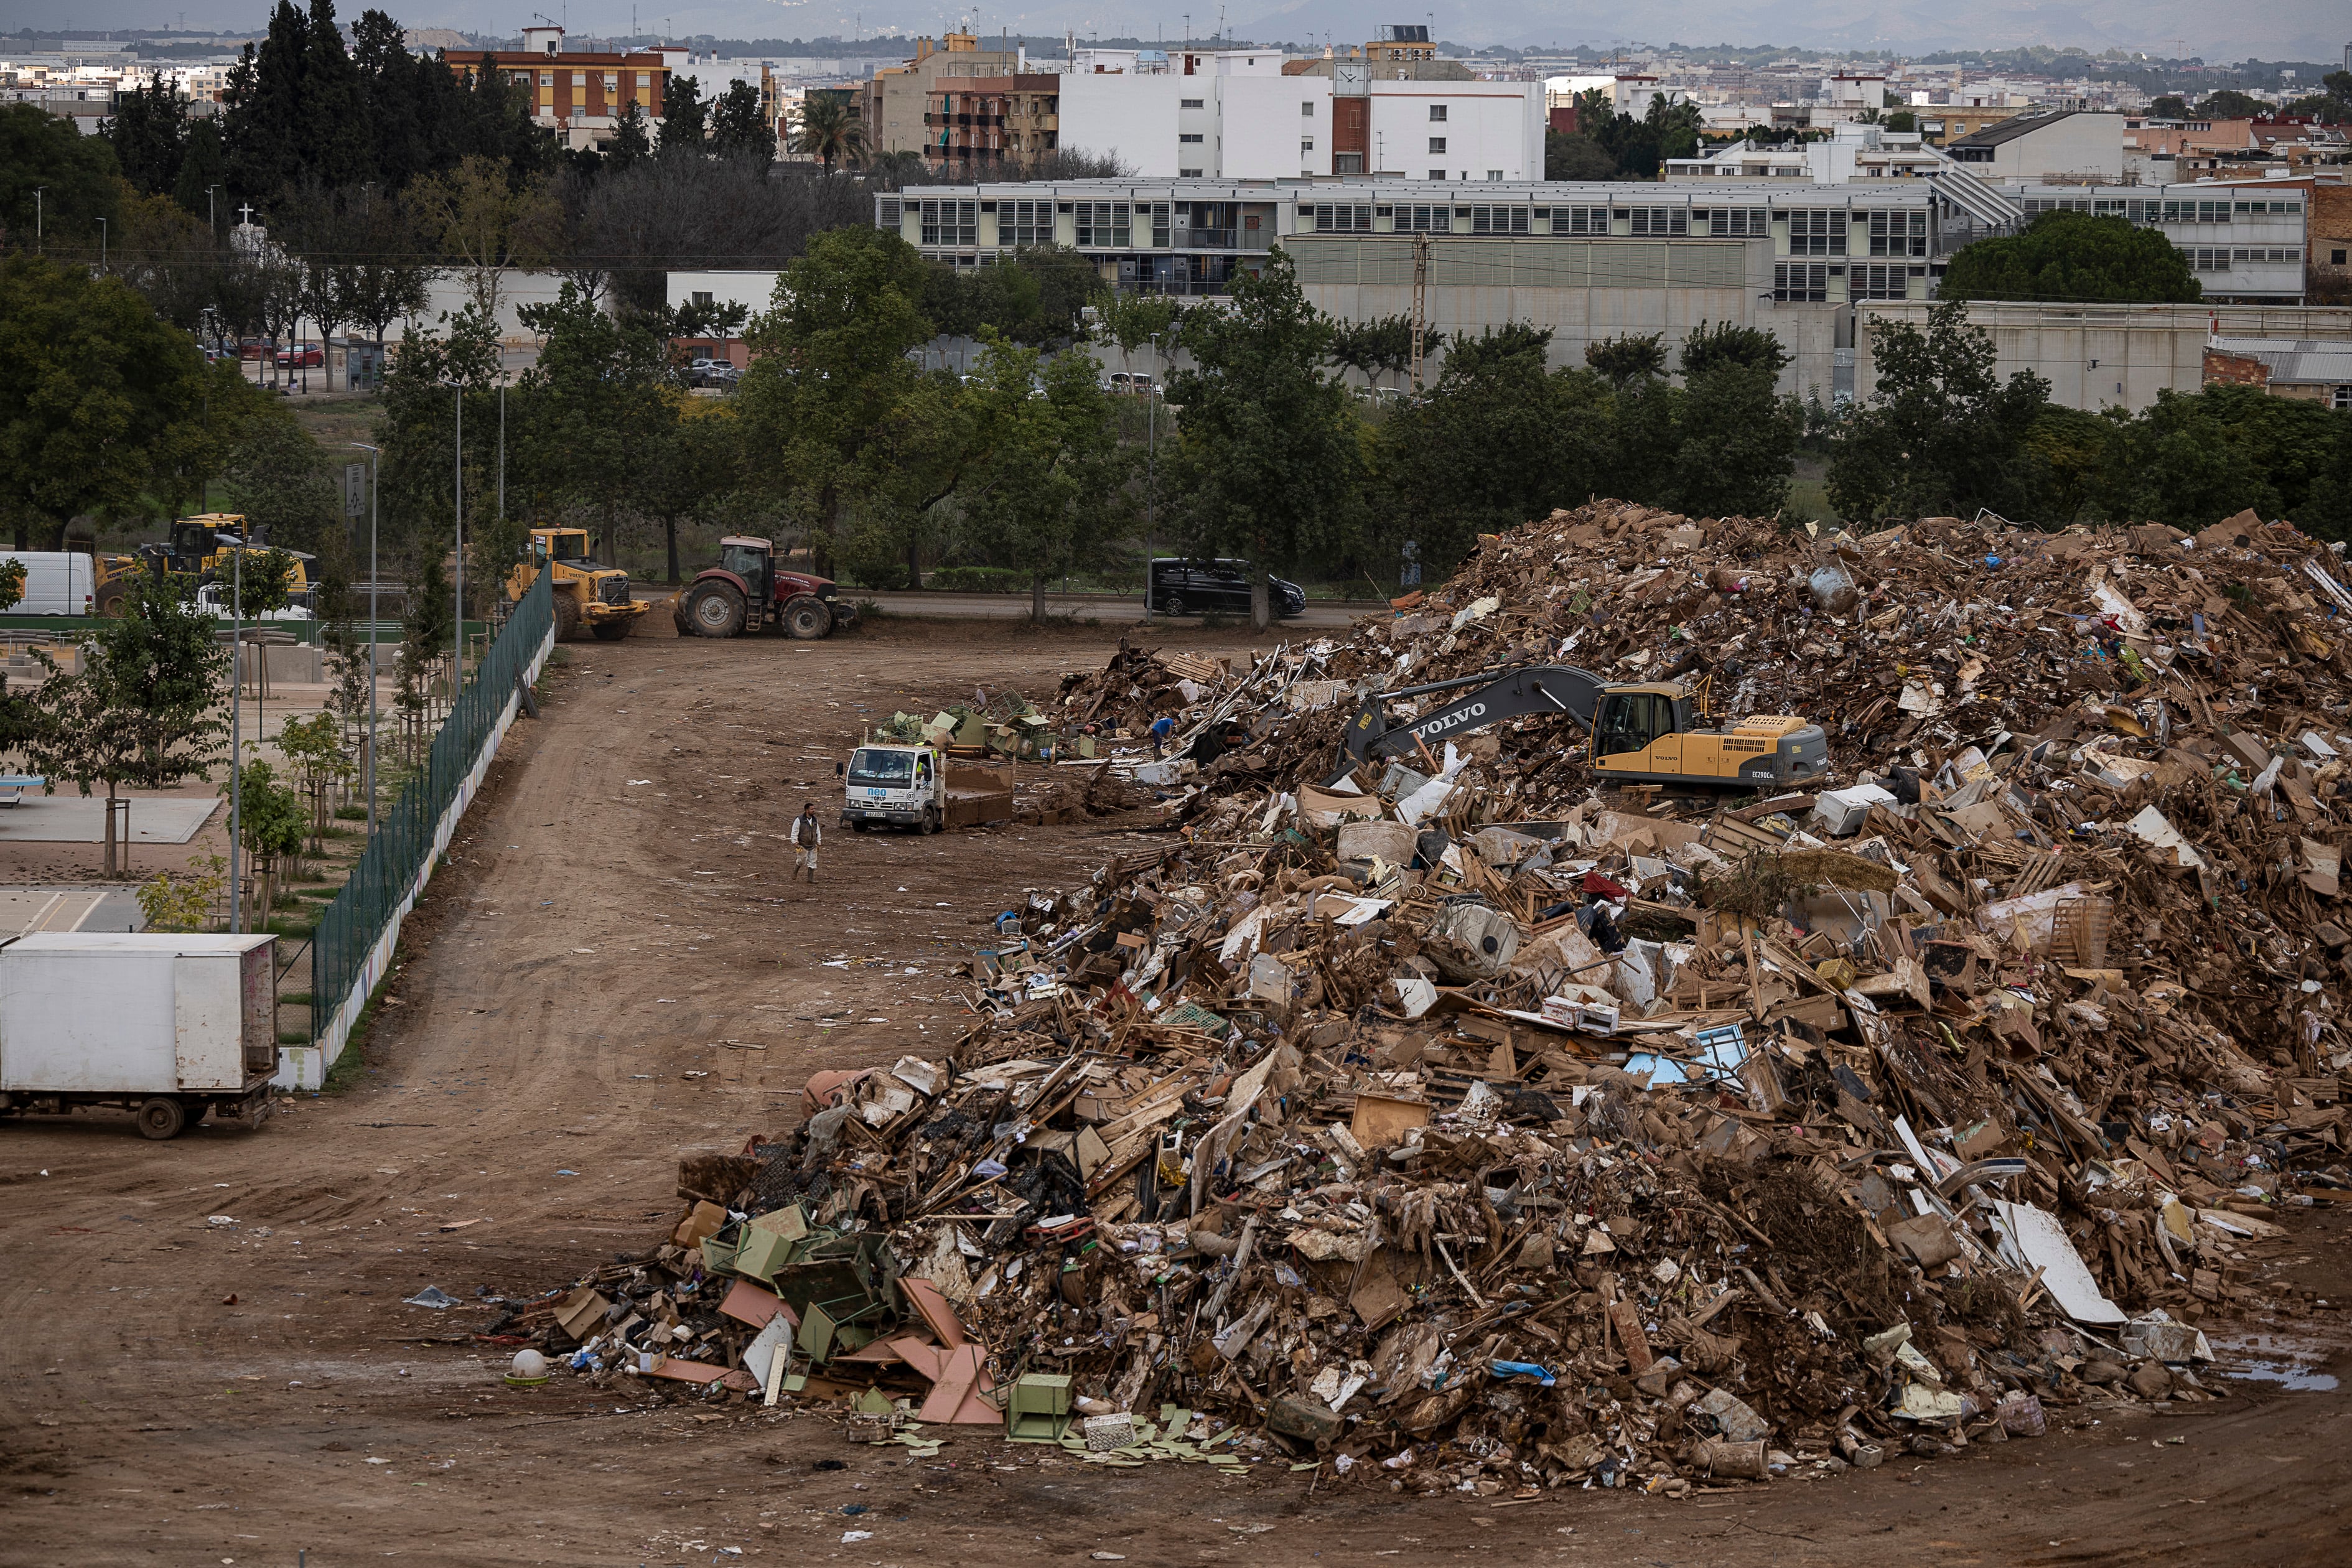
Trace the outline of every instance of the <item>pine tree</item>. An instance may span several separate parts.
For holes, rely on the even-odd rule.
[[[699,95],[698,86],[694,78],[672,75],[665,87],[659,152],[666,156],[700,155],[706,151],[707,121],[709,106]]]
[[[336,20],[332,0],[311,0],[299,80],[299,118],[306,174],[329,186],[357,184],[373,174],[370,130],[358,70],[346,52]]]
[[[175,188],[188,130],[185,106],[172,83],[160,79],[146,86],[136,86],[118,98],[115,116],[103,123],[102,133],[112,145],[122,176],[143,195],[166,194]]]

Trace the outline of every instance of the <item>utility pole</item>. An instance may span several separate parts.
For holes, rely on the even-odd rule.
[[[216,200],[215,194],[220,187],[215,184],[206,185],[208,226],[214,239],[217,241]]]
[[[100,216],[96,221],[101,231],[101,250],[100,269],[101,275],[106,271],[107,259],[108,220]]]
[[[36,186],[37,206],[37,253],[45,254],[45,197],[46,186]]]
[[[1429,237],[1427,231],[1416,229],[1413,236],[1413,275],[1412,302],[1411,373],[1412,388],[1416,395],[1421,392],[1423,375],[1424,342]]]
[[[375,773],[377,741],[377,618],[378,608],[377,551],[377,466],[380,460],[380,447],[352,442],[354,447],[370,451],[370,533],[368,728],[366,748],[367,826],[371,838],[374,831],[377,807]]]

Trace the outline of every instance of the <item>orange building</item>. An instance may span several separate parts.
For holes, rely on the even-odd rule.
[[[446,58],[452,70],[468,77],[486,69],[495,69],[529,90],[535,122],[565,132],[568,143],[575,148],[608,141],[632,104],[640,107],[648,119],[657,119],[663,111],[664,92],[670,68],[667,55],[657,50],[620,53],[562,52],[562,27],[547,26],[524,28],[522,50],[446,50]]]

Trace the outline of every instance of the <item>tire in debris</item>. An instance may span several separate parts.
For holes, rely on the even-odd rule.
[[[695,636],[709,637],[731,637],[741,633],[745,621],[745,602],[740,593],[730,584],[711,582],[694,588],[688,596],[686,623]]]
[[[811,595],[801,595],[788,601],[782,614],[783,623],[791,637],[799,640],[817,640],[828,635],[833,626],[832,613],[823,601]]]

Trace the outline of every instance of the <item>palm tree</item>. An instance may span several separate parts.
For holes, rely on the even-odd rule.
[[[861,161],[868,146],[865,125],[839,98],[812,98],[803,106],[800,127],[794,138],[794,150],[821,158],[829,174],[837,163]]]
[[[875,188],[884,191],[898,191],[908,185],[923,183],[929,172],[919,153],[909,149],[872,153],[866,162],[865,174]]]

